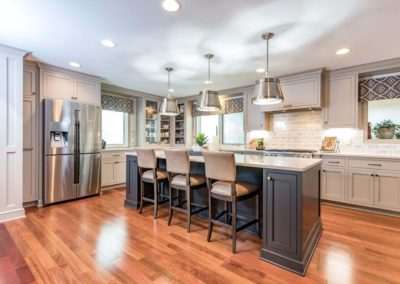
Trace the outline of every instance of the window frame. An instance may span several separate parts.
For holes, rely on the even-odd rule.
[[[245,136],[244,123],[244,112],[239,112],[242,113],[242,121],[243,135],[243,139],[242,143],[225,143],[224,138],[224,119],[225,115],[230,115],[228,114],[221,114],[220,116],[221,128],[220,126],[221,131],[221,135],[220,139],[221,143],[219,144],[224,145],[237,146],[241,146],[245,145],[245,140],[246,140]]]
[[[124,143],[122,144],[111,144],[107,143],[105,148],[107,149],[110,148],[128,148],[129,146],[129,120],[130,114],[126,112],[119,112],[123,114],[123,129],[124,127],[123,136],[124,136],[123,139]],[[102,109],[102,113],[104,111],[106,111]],[[110,110],[105,110],[108,111],[112,111]],[[102,134],[102,138],[103,140],[103,136]]]

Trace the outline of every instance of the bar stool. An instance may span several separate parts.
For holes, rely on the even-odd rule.
[[[258,234],[261,235],[260,228],[260,207],[259,202],[260,190],[259,186],[248,182],[236,181],[236,164],[234,156],[234,153],[212,152],[203,152],[205,163],[205,167],[207,186],[209,190],[209,224],[207,241],[210,242],[214,224],[229,228],[232,230],[232,252],[236,254],[236,237],[238,232],[252,225],[257,223]],[[256,215],[255,219],[237,215],[237,202],[249,199],[255,197],[256,205]],[[214,217],[212,205],[212,199],[222,200],[225,201],[225,210]],[[237,226],[238,220],[247,221],[247,222],[239,227]],[[218,220],[225,215],[226,219],[226,223]],[[227,204],[231,204],[231,213],[227,208]],[[231,224],[229,224],[228,217],[231,217]]]
[[[157,160],[156,155],[154,149],[140,149],[136,149],[140,179],[141,179],[141,186],[140,209],[139,213],[142,214],[144,200],[154,204],[154,219],[157,219],[158,205],[166,202],[169,200],[159,200],[161,196],[163,198],[168,198],[168,196],[160,193],[160,184],[168,182],[168,176],[166,171],[161,169],[157,169]],[[153,196],[144,197],[144,183],[148,183],[153,184]]]
[[[187,215],[187,225],[186,223],[187,232],[190,232],[191,216],[207,209],[208,206],[192,202],[192,196],[193,190],[201,189],[206,187],[206,180],[204,176],[198,175],[190,174],[190,163],[188,151],[184,150],[164,150],[166,158],[169,184],[169,211],[168,226],[170,226],[174,210],[186,213]],[[186,194],[186,200],[179,202],[179,192],[183,190]],[[177,196],[173,198],[173,190],[177,190]],[[178,204],[174,205],[174,201],[178,199]],[[198,209],[192,211],[192,207],[197,207]],[[186,203],[186,208],[181,207]]]

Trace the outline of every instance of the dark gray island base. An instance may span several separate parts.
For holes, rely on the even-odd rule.
[[[309,159],[308,166],[302,168],[298,165],[284,169],[287,163],[295,162],[296,158],[264,157],[241,155],[236,155],[237,165],[237,179],[259,184],[262,189],[262,247],[260,255],[261,259],[301,275],[305,274],[322,232],[322,225],[320,215],[320,160]],[[138,172],[136,153],[127,154],[127,166],[126,193],[125,206],[138,209],[140,200],[140,182]],[[255,212],[255,200],[248,200],[238,205],[239,214],[254,216]],[[191,157],[191,173],[204,174],[204,162],[201,157]],[[199,191],[193,198],[196,203],[207,203],[207,189]],[[162,154],[157,153],[159,168],[165,168],[165,159]],[[255,231],[255,227],[250,227],[249,231]],[[203,212],[203,216],[207,218],[207,212]],[[271,166],[268,164],[272,161]]]

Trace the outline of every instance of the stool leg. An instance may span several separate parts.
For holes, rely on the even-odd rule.
[[[258,221],[257,224],[257,230],[259,238],[262,238],[261,226],[260,209],[260,196],[258,193],[256,196],[256,217]]]
[[[144,200],[143,202],[144,192],[144,183],[141,179],[140,191],[141,189],[140,198],[140,208],[139,213],[142,214],[143,206]]]
[[[235,253],[236,253],[236,246],[237,228],[237,202],[235,197],[232,202],[232,252]]]
[[[156,180],[154,183],[154,219],[157,219],[158,207],[158,183]]]
[[[191,216],[191,191],[190,189],[186,191],[187,205],[187,232],[190,232]]]
[[[209,224],[208,231],[207,240],[209,243],[211,239],[212,229],[213,231],[212,214],[212,201],[211,194],[209,191],[209,198],[208,196],[209,202],[209,211],[208,209],[209,213]]]
[[[172,218],[173,211],[172,206],[172,197],[173,199],[172,188],[170,184],[169,189],[169,213],[168,222],[168,226],[170,226]]]

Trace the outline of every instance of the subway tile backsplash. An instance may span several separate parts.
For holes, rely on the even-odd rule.
[[[324,136],[338,136],[340,143],[340,151],[345,152],[395,154],[400,154],[400,144],[386,144],[364,143],[363,136],[363,130],[357,129],[341,128],[324,130],[323,123],[322,110],[310,111],[268,114],[268,131],[251,131],[246,133],[246,137],[247,147],[251,148],[255,148],[257,138],[264,138],[264,142],[267,149],[276,148],[305,149],[319,150]]]

